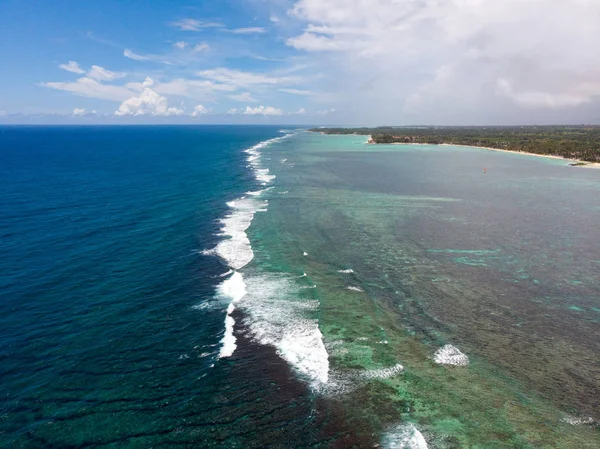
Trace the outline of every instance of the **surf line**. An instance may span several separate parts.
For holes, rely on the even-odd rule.
[[[256,213],[266,211],[269,201],[260,199],[261,195],[272,187],[265,187],[275,179],[267,167],[262,167],[261,160],[262,154],[260,150],[275,142],[280,141],[294,134],[287,134],[283,136],[263,141],[243,151],[248,155],[246,159],[254,174],[255,178],[264,189],[249,193],[227,203],[230,208],[228,212],[220,221],[221,227],[218,234],[224,238],[212,249],[204,250],[202,254],[219,256],[229,267],[232,273],[217,288],[216,295],[218,299],[229,302],[225,319],[225,333],[221,340],[220,358],[230,357],[237,347],[234,332],[235,321],[232,315],[235,309],[235,305],[247,294],[246,287],[242,273],[239,271],[253,259],[254,255],[250,241],[246,233]]]

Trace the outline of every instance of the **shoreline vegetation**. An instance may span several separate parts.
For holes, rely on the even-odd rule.
[[[365,128],[315,128],[308,130],[324,134],[359,135],[369,136],[368,144],[404,144],[413,145],[417,144],[432,145],[464,146],[491,150],[533,155],[560,159],[564,159],[572,166],[600,168],[600,126],[590,125],[581,125],[577,126],[530,126],[508,127],[387,127]]]

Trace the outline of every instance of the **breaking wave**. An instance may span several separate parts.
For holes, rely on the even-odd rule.
[[[439,364],[444,365],[465,366],[469,364],[469,358],[457,348],[453,345],[447,344],[441,348],[436,351],[434,355],[434,361]]]

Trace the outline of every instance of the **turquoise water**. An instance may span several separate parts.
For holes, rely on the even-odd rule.
[[[597,225],[600,221],[600,171],[566,166],[562,161],[458,147],[367,145],[361,136],[329,136],[271,127],[5,127],[0,130],[1,211],[0,330],[0,444],[5,447],[222,447],[583,448],[599,447],[598,433],[600,284],[597,275],[600,258]]]

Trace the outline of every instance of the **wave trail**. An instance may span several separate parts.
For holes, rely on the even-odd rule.
[[[291,277],[285,275],[261,274],[246,278],[248,295],[243,304],[243,309],[247,314],[247,323],[254,339],[261,344],[275,347],[279,356],[285,360],[302,376],[306,378],[314,389],[321,389],[328,382],[329,372],[328,354],[314,313],[319,305],[317,300],[306,299],[301,292],[302,290]]]
[[[225,322],[225,333],[221,341],[222,345],[219,358],[228,357],[232,355],[236,348],[236,339],[234,335],[234,329],[235,321],[231,315],[235,309],[235,304],[243,298],[246,294],[244,279],[241,273],[237,271],[244,267],[253,259],[254,255],[250,241],[246,233],[256,213],[267,211],[268,200],[261,200],[260,196],[273,187],[269,187],[256,191],[250,191],[240,198],[227,202],[230,210],[220,221],[221,227],[219,233],[224,238],[212,249],[201,252],[206,255],[215,255],[221,258],[230,268],[233,274],[217,287],[217,298],[229,300]],[[269,173],[269,169],[261,166],[261,149],[275,142],[280,141],[294,134],[286,134],[286,135],[261,142],[243,151],[248,154],[247,161],[257,180],[264,186],[270,183],[276,176]]]
[[[230,357],[236,349],[236,339],[233,333],[234,329],[235,321],[231,315],[235,309],[235,303],[239,302],[246,294],[246,286],[242,275],[238,272],[234,272],[232,276],[219,285],[217,290],[218,296],[231,301],[227,309],[227,314],[225,320],[225,333],[221,341],[222,345],[219,355],[219,358]]]

